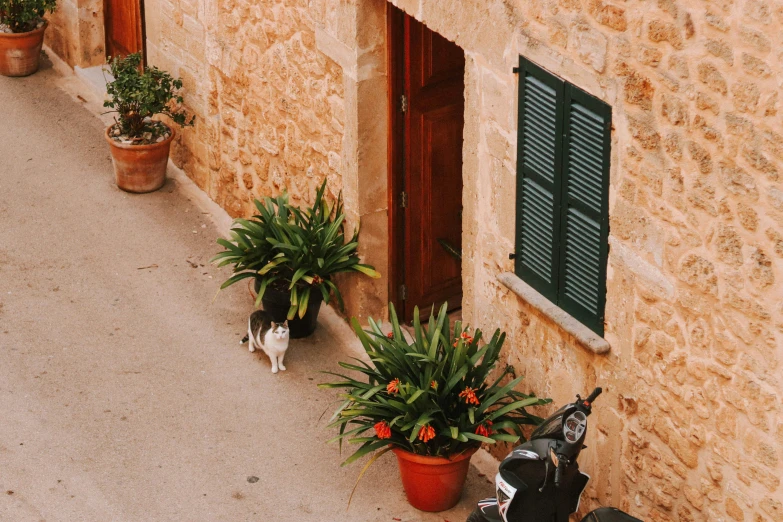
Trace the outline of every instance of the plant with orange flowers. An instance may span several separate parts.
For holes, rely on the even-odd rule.
[[[506,336],[498,329],[486,343],[480,330],[471,331],[458,321],[450,331],[446,303],[436,317],[431,313],[427,326],[420,323],[418,310],[414,310],[414,330],[410,340],[403,334],[394,307],[390,305],[391,332],[385,333],[380,322],[369,319],[370,328],[364,331],[354,318],[352,323],[372,363],[356,359],[351,363],[341,362],[340,367],[360,374],[362,378],[329,372],[341,379],[337,382],[321,384],[321,388],[340,388],[342,402],[331,419],[330,426],[339,428],[339,434],[332,441],[347,442],[361,445],[342,465],[348,464],[379,449],[367,466],[393,445],[416,454],[432,456],[453,456],[482,443],[515,442],[524,437],[522,426],[540,424],[542,419],[527,412],[526,408],[551,402],[516,390],[523,378],[507,379],[508,369],[491,381],[488,376],[496,366]]]

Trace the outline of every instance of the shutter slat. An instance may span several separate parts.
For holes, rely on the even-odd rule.
[[[594,159],[581,153],[578,148],[573,148],[569,154],[569,162],[573,165],[579,165],[585,172],[590,174],[600,186],[601,178],[599,175],[601,171],[601,164],[596,164]]]
[[[573,111],[574,115],[594,123],[599,130],[602,130],[604,125],[606,121],[604,117],[596,114],[587,108],[582,105],[573,105]]]
[[[542,110],[547,111],[556,105],[556,97],[548,93],[541,90],[540,84],[534,83],[528,83],[526,86],[526,91],[525,95],[526,101],[529,105],[542,108]]]
[[[577,103],[572,103],[569,108],[568,135],[567,182],[568,196],[581,202],[596,213],[601,213],[603,194],[603,165],[604,159],[602,127],[592,112]]]
[[[526,151],[529,155],[530,151],[530,146],[534,148],[537,154],[545,158],[550,166],[554,164],[554,147],[549,144],[543,136],[537,136],[532,133],[536,128],[535,126],[531,126],[525,125],[525,131],[531,133],[531,134],[527,136],[525,141]]]
[[[535,161],[543,167],[547,167],[551,169],[551,167],[554,163],[554,151],[550,151],[543,148],[544,146],[538,138],[527,139],[525,144],[527,152],[526,156],[526,160]],[[545,163],[541,163],[542,160]]]
[[[543,96],[548,96],[549,99],[556,100],[557,98],[557,93],[555,89],[538,79],[530,75],[528,70],[528,74],[526,75],[524,80],[526,85],[531,86],[537,87],[530,92],[537,93]]]
[[[596,171],[595,173],[599,180],[602,167],[602,162],[600,161],[603,151],[602,149],[597,147],[593,148],[579,143],[573,143],[569,151],[569,156],[579,161],[587,167]],[[578,132],[579,129],[572,129],[573,133],[579,140],[591,139]]]
[[[531,97],[527,100],[526,107],[526,119],[536,119],[550,125],[554,126],[556,122],[554,116],[551,112],[551,108],[547,107],[546,110],[541,110],[536,104],[538,100]]]
[[[554,183],[556,166],[556,156],[555,152],[557,137],[557,102],[556,91],[536,78],[528,75],[525,79],[525,88],[521,102],[524,115],[520,124],[522,128],[523,152],[523,164],[550,183]]]
[[[564,283],[565,294],[577,300],[582,300],[584,307],[593,313],[597,312],[598,302],[597,298],[598,286],[596,282],[599,275],[599,265],[597,261],[600,257],[599,247],[600,235],[600,225],[577,210],[570,209],[565,223],[567,239],[565,257],[565,271],[566,275]]]
[[[567,247],[573,249],[574,256],[580,256],[584,258],[586,264],[590,265],[599,263],[599,257],[596,251],[585,247],[576,239],[573,244],[568,244]],[[570,237],[569,239],[574,239]]]
[[[572,164],[572,176],[569,180],[569,182],[577,183],[590,192],[590,196],[597,198],[598,210],[600,210],[601,193],[602,187],[596,183],[596,181],[590,174]]]
[[[542,279],[548,283],[552,283],[551,266],[553,254],[551,247],[551,239],[554,233],[553,221],[554,209],[554,203],[552,195],[530,179],[523,179],[522,209],[522,229],[520,238],[522,261]]]
[[[571,118],[573,122],[577,122],[583,126],[587,132],[592,132],[597,137],[602,137],[603,129],[600,123],[593,118],[589,116],[579,108],[575,107],[571,114]]]

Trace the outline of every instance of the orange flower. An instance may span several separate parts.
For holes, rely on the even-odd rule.
[[[459,340],[463,340],[466,344],[471,344],[473,341],[473,337],[471,336],[466,332],[462,332],[459,338],[454,342],[453,346],[456,347],[459,341]]]
[[[465,399],[466,404],[471,405],[479,405],[480,403],[475,393],[474,389],[470,387],[466,387],[458,396]]]
[[[374,429],[379,439],[386,439],[391,438],[391,429],[389,425],[386,421],[380,421],[374,425]]]
[[[397,393],[399,392],[400,378],[396,378],[391,381],[391,382],[387,384],[387,388],[386,388],[388,393]]]
[[[324,279],[317,275],[314,275],[312,284],[314,285],[318,285],[322,283]]]
[[[437,391],[438,385],[437,381],[433,380],[431,382],[431,388]]]
[[[434,428],[427,424],[421,428],[418,434],[418,439],[425,443],[434,438],[435,436],[435,432]]]
[[[387,332],[387,338],[392,339],[394,338],[394,334],[393,332],[389,332],[388,334]]]
[[[489,437],[492,433],[492,421],[487,421],[483,424],[481,424],[476,428],[475,433],[480,436]]]

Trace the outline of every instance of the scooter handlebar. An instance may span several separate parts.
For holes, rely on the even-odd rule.
[[[598,387],[594,389],[594,391],[583,401],[589,405],[603,392],[602,387]]]

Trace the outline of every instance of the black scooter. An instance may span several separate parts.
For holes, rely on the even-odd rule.
[[[597,387],[585,400],[578,396],[576,402],[563,406],[532,433],[530,440],[514,449],[501,463],[496,479],[496,498],[481,500],[466,522],[568,522],[569,516],[577,511],[582,493],[590,477],[579,470],[577,459],[583,447],[587,429],[587,418],[591,413],[592,403],[603,391]],[[586,515],[581,522],[643,522],[614,508],[600,508]]]

